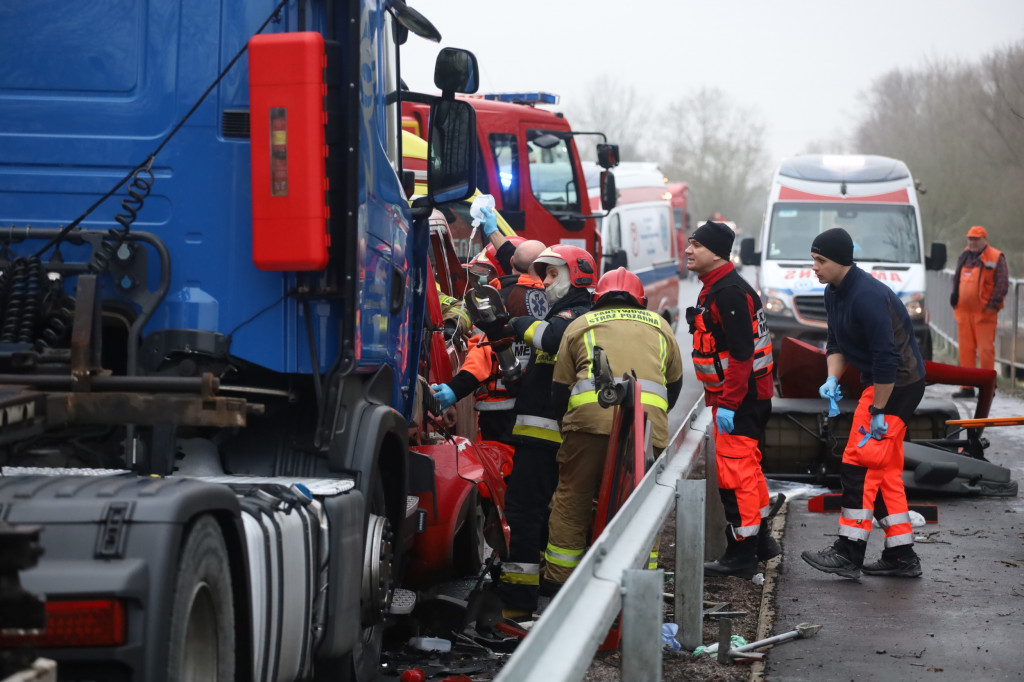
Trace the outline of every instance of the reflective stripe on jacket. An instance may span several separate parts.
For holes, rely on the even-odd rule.
[[[553,381],[570,387],[567,412],[562,420],[562,431],[580,431],[605,435],[611,432],[613,410],[603,408],[598,404],[594,373],[594,349],[600,347],[606,355],[614,380],[620,384],[624,375],[634,375],[640,384],[641,400],[652,426],[652,443],[657,447],[666,447],[668,442],[667,412],[669,408],[667,385],[679,381],[682,376],[682,359],[673,331],[667,322],[657,313],[637,307],[603,307],[590,312],[573,322],[563,335]]]

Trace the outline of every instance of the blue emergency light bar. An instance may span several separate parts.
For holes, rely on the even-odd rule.
[[[523,93],[498,93],[486,94],[482,97],[487,100],[507,102],[517,102],[531,104],[550,104],[555,105],[559,103],[559,96],[554,94],[541,92],[527,92]]]

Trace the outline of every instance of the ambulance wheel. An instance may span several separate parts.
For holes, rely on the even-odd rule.
[[[173,681],[204,680],[235,680],[235,629],[232,585],[227,547],[219,526],[211,515],[203,515],[196,520],[187,531],[179,560],[171,611],[168,670],[167,679]]]
[[[484,538],[484,530],[486,519],[486,512],[478,490],[473,488],[463,504],[462,511],[463,519],[453,541],[453,562],[456,573],[461,576],[479,574],[484,562],[491,551]]]

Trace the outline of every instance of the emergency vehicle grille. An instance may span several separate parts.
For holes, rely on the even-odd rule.
[[[250,112],[247,110],[225,110],[222,114],[222,136],[226,138],[250,139]]]
[[[827,318],[824,303],[824,299],[823,295],[794,296],[794,304],[797,314],[802,318],[807,320],[826,321]]]

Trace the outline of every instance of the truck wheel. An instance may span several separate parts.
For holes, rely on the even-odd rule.
[[[484,529],[486,518],[486,513],[478,490],[474,488],[463,503],[464,519],[454,538],[453,545],[453,564],[457,575],[478,575],[490,551],[484,537]]]
[[[232,589],[228,552],[220,527],[210,515],[203,515],[189,529],[181,552],[172,605],[169,647],[168,680],[175,682],[206,680],[226,681],[235,679],[235,636]]]

